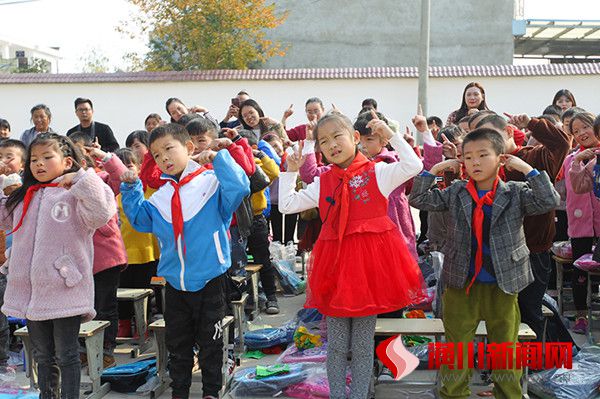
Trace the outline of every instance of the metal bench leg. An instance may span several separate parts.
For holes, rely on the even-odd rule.
[[[254,319],[259,316],[260,312],[259,297],[258,284],[259,276],[259,272],[256,272],[251,275],[252,288],[253,290],[254,308],[252,311],[252,318]]]
[[[162,311],[163,315],[164,315],[166,307],[166,288],[165,286],[161,286],[160,290],[161,296]]]
[[[563,280],[564,276],[563,271],[563,264],[555,261],[556,269],[556,281],[558,309],[559,315],[563,316]]]
[[[592,327],[593,323],[592,314],[592,290],[591,277],[590,273],[587,273],[587,296],[586,300],[587,304],[588,328],[588,333],[587,331],[588,338],[588,342],[593,345],[594,343],[594,339],[592,333]]]
[[[237,335],[238,341],[235,346],[235,350],[238,354],[244,352],[244,304],[241,302],[235,303],[235,301],[232,305],[235,323],[235,328],[237,331],[238,337]]]
[[[136,331],[139,336],[137,342],[137,348],[132,350],[132,357],[138,357],[140,354],[145,352],[150,346],[146,339],[147,325],[147,315],[148,297],[145,297],[141,300],[134,300],[134,311],[135,317]]]
[[[223,336],[223,352],[222,375],[222,387],[219,393],[219,398],[223,398],[229,387],[232,376],[231,377],[229,373],[228,362],[228,358],[229,358],[228,354],[230,346],[229,343],[229,329],[232,325],[228,325],[223,328],[222,332]]]
[[[524,399],[528,399],[529,398],[528,391],[528,366],[527,363],[523,371],[522,382],[522,396]]]
[[[25,355],[26,371],[26,375],[30,380],[30,384],[32,388],[38,388],[37,379],[37,366],[33,357],[32,347],[30,338],[27,334],[27,336],[21,336],[21,341],[22,339]]]
[[[88,399],[99,399],[106,395],[110,390],[110,383],[101,384],[101,377],[103,370],[103,354],[104,330],[103,330],[90,337],[85,337],[85,343],[88,362],[88,374],[91,381],[91,393],[84,398]],[[90,384],[82,383],[82,388],[87,389]]]
[[[166,345],[166,333],[165,329],[153,329],[157,348],[157,375],[159,383],[151,392],[150,397],[153,399],[159,397],[167,388],[170,382],[167,375],[167,371],[168,353]]]

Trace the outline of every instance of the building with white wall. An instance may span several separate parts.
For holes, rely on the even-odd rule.
[[[77,123],[73,102],[76,97],[88,97],[94,102],[95,120],[110,124],[122,146],[130,131],[144,128],[144,119],[150,113],[158,113],[166,119],[165,101],[170,97],[178,97],[189,105],[201,105],[209,109],[219,120],[223,118],[231,99],[241,90],[245,90],[259,102],[267,115],[279,119],[286,108],[293,102],[295,113],[289,120],[289,126],[304,123],[306,118],[303,110],[306,98],[319,96],[329,109],[333,102],[343,112],[353,118],[359,112],[361,101],[369,96],[378,100],[380,112],[408,126],[416,110],[418,78],[416,68],[395,67],[391,68],[358,68],[212,71],[115,73],[111,74],[0,74],[0,116],[9,120],[13,128],[13,137],[18,138],[23,130],[31,127],[29,111],[34,104],[45,103],[53,112],[52,126],[57,132],[64,133]],[[596,113],[600,113],[600,104],[596,95],[600,90],[600,64],[551,64],[523,66],[430,67],[429,104],[430,115],[440,116],[444,122],[448,114],[460,106],[463,89],[467,83],[476,80],[485,86],[488,105],[497,112],[540,114],[559,89],[567,88],[575,94],[577,105]]]
[[[0,38],[0,72],[7,72],[13,68],[18,67],[19,63],[19,58],[22,58],[21,62],[28,62],[30,65],[33,59],[41,59],[48,62],[50,65],[50,73],[59,73],[59,68],[60,54],[59,49],[40,46],[24,43],[5,38]]]

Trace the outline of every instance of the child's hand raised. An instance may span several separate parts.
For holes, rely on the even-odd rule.
[[[84,148],[87,154],[93,158],[94,159],[98,159],[102,160],[103,159],[107,156],[107,153],[103,151],[98,147],[94,146],[86,146]]]
[[[429,172],[434,175],[437,175],[445,171],[449,170],[455,173],[460,173],[462,166],[462,162],[457,159],[448,159],[433,166]]]
[[[575,161],[581,162],[593,159],[596,155],[596,153],[594,149],[589,148],[579,152],[575,157]]]
[[[306,160],[306,156],[302,154],[304,145],[304,141],[300,139],[298,147],[298,151],[296,151],[291,155],[287,157],[287,172],[297,172]]]
[[[214,159],[217,154],[215,151],[210,150],[206,150],[191,158],[200,164],[201,165],[212,163]]]
[[[317,124],[316,117],[312,117],[310,121],[306,124],[306,132],[305,139],[308,140],[314,140],[314,131],[316,127]]]
[[[374,110],[371,110],[371,114],[373,118],[367,123],[366,127],[371,129],[371,134],[376,135],[385,140],[389,140],[393,137],[394,133],[386,123],[378,118]]]
[[[73,181],[77,173],[78,172],[72,172],[63,175],[61,180],[58,184],[58,187],[61,187],[66,189],[70,189],[73,185]]]
[[[223,128],[222,131],[225,137],[233,141],[239,134],[238,135],[238,130],[230,128]],[[239,125],[237,126],[241,126],[243,125]]]
[[[135,183],[138,179],[137,173],[131,170],[127,170],[120,176],[120,180],[125,183],[131,184]]]
[[[426,117],[423,114],[421,105],[419,103],[417,113],[412,119],[412,122],[416,129],[421,133],[422,133],[428,130],[427,121]]]
[[[506,170],[510,171],[512,170],[520,172],[526,175],[533,170],[532,166],[527,163],[521,159],[513,155],[507,154],[501,154],[500,156],[502,164]]]
[[[415,142],[414,138],[411,133],[409,128],[407,125],[406,130],[404,136],[404,138],[408,143],[410,146],[414,148],[415,146]]]
[[[441,135],[443,142],[443,154],[445,158],[450,159],[454,159],[458,157],[458,151],[456,145],[449,140],[444,133]]]
[[[528,125],[531,120],[531,119],[527,114],[523,114],[513,115],[506,113],[503,114],[509,118],[508,123],[516,126],[520,129],[528,128],[527,127]]]
[[[9,166],[7,166],[4,162],[0,161],[0,175],[7,175],[11,173],[11,170]]]
[[[228,148],[228,147],[234,143],[228,138],[218,138],[220,139],[215,139],[211,142],[210,146],[210,150],[217,151]]]

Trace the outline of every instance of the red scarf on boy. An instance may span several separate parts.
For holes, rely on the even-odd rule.
[[[472,212],[472,229],[475,235],[477,243],[477,250],[475,258],[475,273],[466,291],[468,296],[471,287],[475,281],[483,266],[483,230],[484,216],[483,206],[486,205],[491,206],[494,200],[499,179],[500,178],[496,178],[493,184],[493,188],[480,198],[479,197],[473,178],[469,180],[466,186],[467,190],[475,202],[475,207]]]
[[[183,254],[185,255],[186,250],[183,231],[184,224],[182,211],[181,200],[179,193],[179,189],[201,173],[207,170],[204,166],[186,176],[178,182],[171,180],[169,180],[174,189],[171,202],[171,213],[174,235],[176,246],[180,236],[183,249]]]

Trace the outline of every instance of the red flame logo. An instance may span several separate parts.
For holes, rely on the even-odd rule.
[[[397,336],[389,338],[379,344],[376,349],[377,356],[387,368],[391,371],[394,378],[397,381],[409,374],[416,369],[419,364],[419,359],[413,354],[408,351],[403,344],[401,335],[397,335]]]

